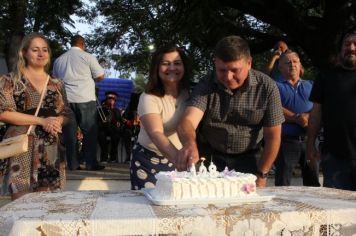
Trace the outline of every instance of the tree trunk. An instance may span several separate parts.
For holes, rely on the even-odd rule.
[[[22,40],[24,36],[24,28],[26,16],[27,0],[13,0],[15,1],[11,1],[10,9],[11,19],[13,19],[10,32],[7,43],[7,51],[6,55],[7,55],[6,59],[9,71],[13,71],[15,67],[17,60],[17,52]]]
[[[13,34],[10,36],[9,45],[7,49],[7,57],[6,59],[9,71],[13,71],[15,68],[17,61],[17,53],[20,45],[23,38],[23,35]]]

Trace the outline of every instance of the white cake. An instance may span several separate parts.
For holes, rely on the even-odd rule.
[[[226,168],[223,172],[217,172],[214,165],[211,169],[209,166],[209,172],[206,171],[206,168],[197,172],[195,170],[188,172],[187,171],[181,172],[174,171],[168,172],[160,172],[155,175],[157,181],[154,190],[152,190],[152,194],[162,200],[179,200],[202,199],[217,199],[246,198],[257,195],[255,182],[256,180],[256,176],[252,174],[241,173],[233,170],[229,172]]]

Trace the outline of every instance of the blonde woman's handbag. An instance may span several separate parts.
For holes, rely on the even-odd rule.
[[[26,133],[16,136],[4,139],[0,142],[0,159],[4,159],[19,155],[28,151],[28,137],[30,133],[32,128],[35,125],[30,125]],[[37,116],[42,103],[43,98],[45,93],[47,89],[47,85],[49,80],[49,76],[47,76],[47,78],[45,86],[41,94],[41,97],[35,113],[35,116]]]

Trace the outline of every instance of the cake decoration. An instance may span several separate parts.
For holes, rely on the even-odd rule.
[[[211,161],[208,170],[204,164],[205,158],[201,158],[201,162],[199,167],[199,171],[197,173],[195,165],[191,166],[188,171],[178,172],[179,171],[161,172],[155,175],[157,180],[155,188],[152,190],[152,194],[162,199],[170,200],[205,199],[215,199],[246,198],[250,196],[257,196],[256,189],[256,176],[252,174],[237,172],[234,170],[230,170],[226,167],[222,172],[217,171],[216,165]]]

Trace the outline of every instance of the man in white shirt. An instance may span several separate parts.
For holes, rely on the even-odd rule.
[[[64,138],[67,151],[67,156],[68,168],[72,170],[79,169],[76,145],[77,142],[76,135],[78,125],[83,134],[83,155],[86,165],[86,170],[99,170],[105,167],[99,165],[96,157],[97,149],[97,114],[96,105],[95,82],[104,79],[104,70],[100,65],[95,57],[85,51],[85,41],[82,36],[77,35],[72,38],[70,50],[63,54],[54,62],[53,75],[58,78],[63,79],[65,86],[68,101],[75,117],[69,124],[64,127]]]

